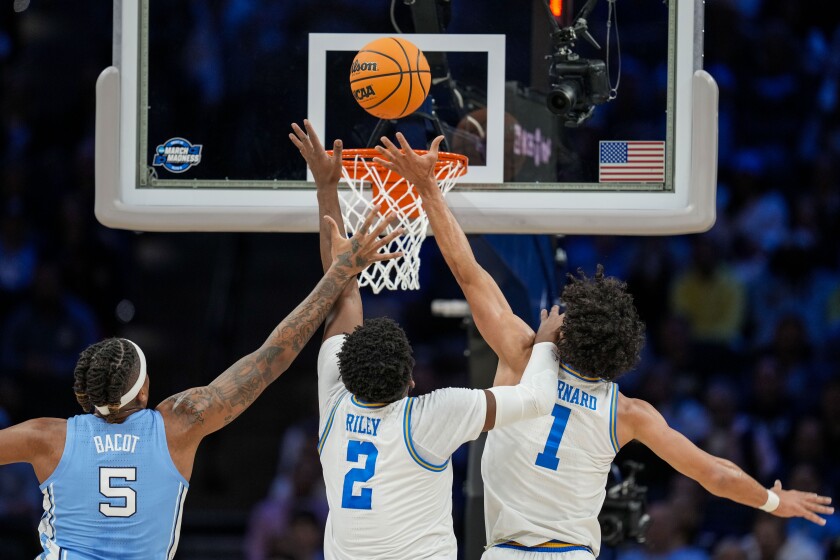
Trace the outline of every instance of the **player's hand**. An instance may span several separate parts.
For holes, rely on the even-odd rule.
[[[794,517],[801,517],[821,526],[825,525],[826,520],[816,514],[830,515],[834,512],[834,508],[829,506],[831,502],[831,498],[813,493],[794,490],[782,490],[781,482],[777,480],[772,490],[780,497],[780,503],[776,510],[771,513],[774,515],[785,518]]]
[[[377,145],[376,149],[382,157],[373,158],[373,161],[404,177],[417,188],[421,196],[438,190],[434,169],[438,158],[439,145],[444,140],[444,136],[439,136],[434,139],[427,153],[421,156],[412,149],[402,133],[398,132],[396,136],[401,148],[398,147],[386,137],[381,138],[382,145]]]
[[[327,154],[317,134],[309,121],[305,118],[303,122],[305,130],[296,123],[292,123],[293,133],[289,133],[289,138],[300,151],[312,172],[317,188],[336,186],[341,177],[342,167],[342,151],[343,145],[340,139],[334,140],[333,155]]]
[[[361,227],[349,240],[342,235],[335,221],[328,216],[324,216],[331,231],[331,247],[334,266],[338,266],[346,269],[349,275],[356,275],[373,262],[388,260],[402,256],[403,252],[379,253],[380,249],[388,245],[392,240],[401,235],[405,234],[405,228],[397,228],[389,234],[381,238],[380,236],[394,217],[391,212],[385,215],[373,230],[369,231],[375,218],[379,215],[380,207],[376,206],[370,211]]]
[[[559,307],[556,305],[551,308],[550,312],[544,309],[541,310],[540,316],[541,322],[535,337],[534,343],[549,342],[557,343],[559,339],[560,333],[564,318],[564,314],[560,314]]]

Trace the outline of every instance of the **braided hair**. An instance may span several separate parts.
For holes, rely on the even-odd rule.
[[[386,317],[366,319],[363,324],[356,327],[352,333],[348,334],[338,355],[340,375],[345,386],[352,394],[368,402],[388,403],[401,399],[410,383],[413,368],[415,363],[412,354],[412,349],[404,331],[395,321]]]
[[[93,413],[93,406],[107,406],[111,413],[104,418],[110,423],[115,422],[115,414],[119,410],[121,398],[129,384],[139,376],[140,363],[138,354],[128,341],[117,338],[110,338],[89,346],[81,354],[74,371],[74,391],[78,402],[86,413]]]
[[[584,374],[612,381],[635,366],[639,360],[644,341],[645,324],[640,320],[631,295],[626,290],[626,284],[615,277],[605,277],[603,265],[598,264],[594,277],[588,277],[579,269],[577,275],[568,275],[569,282],[560,296],[566,307],[565,316],[561,331],[562,335],[558,343],[558,350],[562,360]]]

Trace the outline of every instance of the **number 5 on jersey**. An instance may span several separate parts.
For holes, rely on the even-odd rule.
[[[350,469],[345,476],[342,495],[342,508],[349,509],[371,509],[372,497],[372,488],[361,488],[359,494],[354,494],[354,484],[367,482],[375,475],[375,467],[378,451],[373,443],[367,441],[349,440],[347,451],[347,461],[353,463],[358,462],[360,454],[366,456],[364,466]]]
[[[136,467],[116,468],[100,467],[100,477],[99,490],[102,495],[113,500],[122,501],[122,506],[107,502],[99,502],[99,510],[105,517],[130,517],[136,513],[136,491],[128,486],[114,485],[114,481],[131,482],[136,481]]]
[[[552,412],[553,422],[543,451],[537,455],[536,461],[536,465],[551,470],[557,470],[559,465],[559,460],[557,457],[558,450],[566,428],[571,411],[569,408],[555,404]]]

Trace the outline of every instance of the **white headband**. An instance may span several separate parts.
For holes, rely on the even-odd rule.
[[[138,345],[127,339],[121,339],[130,343],[135,349],[139,357],[140,363],[140,372],[136,381],[132,387],[121,397],[119,409],[123,407],[135,399],[143,385],[147,376],[146,367],[146,363],[144,354]],[[106,416],[110,414],[110,409],[106,406],[95,406],[95,408],[101,415]]]

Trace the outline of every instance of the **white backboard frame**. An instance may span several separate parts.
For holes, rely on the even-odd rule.
[[[705,231],[714,224],[717,159],[717,124],[718,88],[710,75],[699,68],[698,45],[703,37],[698,9],[677,9],[676,26],[674,93],[674,179],[672,192],[618,192],[606,187],[585,191],[552,191],[552,184],[479,184],[463,189],[454,188],[447,199],[464,230],[470,233],[529,233],[662,235]],[[114,0],[114,65],[104,70],[97,83],[96,152],[96,217],[106,226],[123,229],[157,231],[318,231],[317,201],[312,183],[276,180],[276,187],[254,189],[218,186],[211,189],[191,188],[138,188],[138,106],[139,98],[138,77],[144,62],[139,55],[139,24],[140,0]]]

